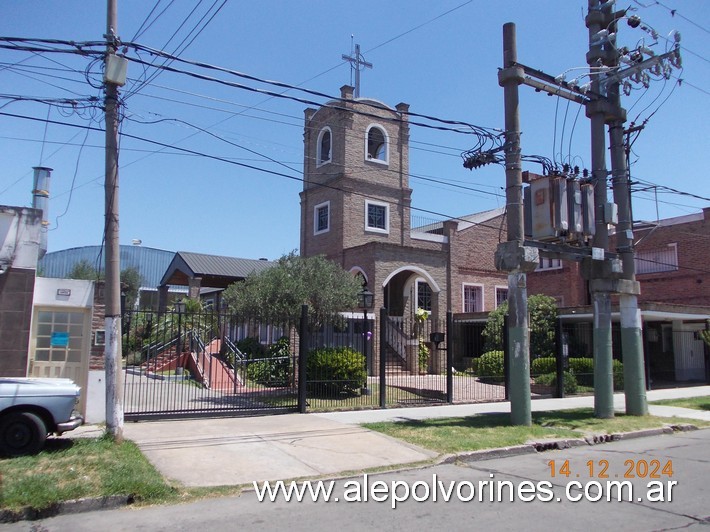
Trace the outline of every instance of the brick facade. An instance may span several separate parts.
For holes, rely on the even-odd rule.
[[[637,256],[653,256],[656,251],[662,252],[671,246],[676,248],[677,260],[677,269],[669,266],[670,270],[654,273],[637,273],[637,278],[641,284],[640,302],[647,302],[701,306],[710,306],[710,207],[703,209],[701,214],[663,220],[657,225],[635,228],[634,235],[638,243],[636,247]],[[656,262],[668,262],[664,257]]]
[[[105,353],[104,355],[105,346],[96,344],[96,332],[105,330],[105,282],[103,281],[95,281],[94,286],[94,296],[92,309],[91,342],[89,365],[89,370],[103,370],[105,366]]]
[[[10,267],[0,277],[0,375],[11,377],[25,377],[27,373],[28,358],[34,289],[35,269],[14,268]]]

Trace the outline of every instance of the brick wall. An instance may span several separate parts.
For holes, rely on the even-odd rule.
[[[503,216],[498,216],[483,223],[460,230],[456,229],[457,224],[449,228],[451,256],[450,304],[453,312],[459,313],[464,311],[463,294],[463,284],[482,285],[483,301],[482,311],[494,310],[496,306],[495,286],[507,286],[507,273],[496,271],[494,257],[498,243],[506,239],[505,222]]]
[[[636,275],[641,285],[640,302],[649,302],[704,306],[710,306],[710,208],[705,208],[701,215],[662,220],[659,226],[640,229],[635,229],[634,236],[637,242],[636,252],[649,252],[667,248],[669,243],[677,245],[678,270]]]
[[[0,277],[0,376],[23,377],[27,376],[27,369],[35,275],[35,270],[9,267]]]

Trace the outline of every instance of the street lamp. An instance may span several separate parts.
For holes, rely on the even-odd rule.
[[[371,395],[366,382],[370,372],[370,358],[368,352],[368,342],[370,333],[369,328],[369,323],[367,313],[369,309],[373,308],[374,304],[374,294],[367,289],[366,283],[358,296],[358,305],[363,311],[364,324],[363,331],[363,349],[365,357],[366,380],[363,390],[363,395]]]

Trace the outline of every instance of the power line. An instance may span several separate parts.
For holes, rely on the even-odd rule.
[[[264,173],[303,183],[305,178],[299,176],[295,176],[232,160],[228,158],[176,146],[139,136],[121,132],[120,136],[180,151],[186,153]],[[411,210],[445,218],[454,221],[462,221],[467,223],[471,223],[469,220],[422,208],[410,207]],[[104,130],[99,128],[68,123],[51,120],[50,123],[95,131],[104,132]],[[39,118],[14,114],[0,111],[0,115],[16,118],[40,122],[46,121]],[[344,190],[338,187],[326,184],[319,184],[315,186],[343,192]],[[491,226],[484,223],[475,223],[475,225],[492,229],[499,230],[497,226]],[[350,194],[366,198],[371,198],[366,194],[350,190]]]

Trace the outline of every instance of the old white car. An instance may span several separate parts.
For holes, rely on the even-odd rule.
[[[71,379],[55,378],[18,378],[0,377],[0,455],[14,456],[37,453],[43,448],[47,435],[53,433],[58,435],[76,428],[83,423],[83,418],[74,410],[80,398],[80,389]]]

